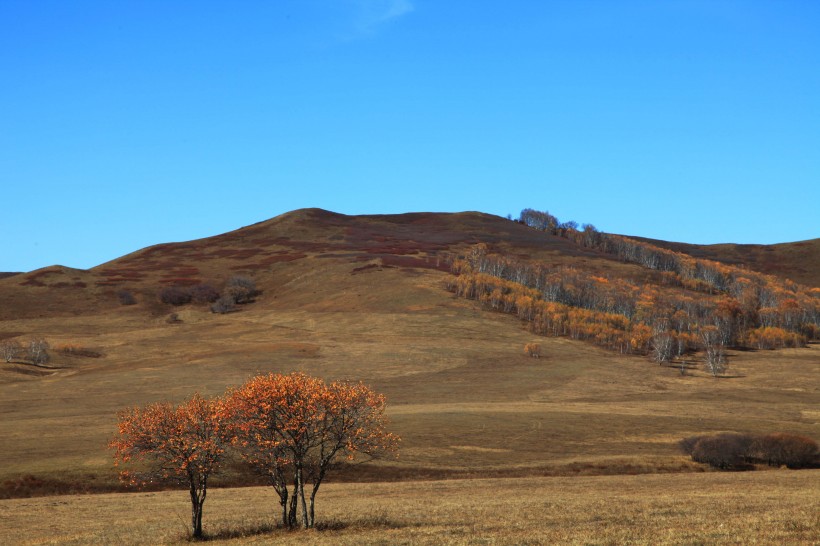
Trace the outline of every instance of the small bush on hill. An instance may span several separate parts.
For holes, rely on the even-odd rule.
[[[231,312],[235,310],[236,306],[234,300],[229,296],[222,296],[211,305],[211,311],[214,313],[223,314]]]
[[[220,292],[210,285],[206,284],[199,284],[190,288],[190,292],[193,302],[202,304],[207,303],[212,303],[218,300],[220,296]]]
[[[137,302],[133,294],[129,290],[123,289],[117,293],[118,298],[121,305],[133,305],[137,303]]]
[[[541,354],[541,348],[540,344],[534,343],[529,343],[525,345],[524,350],[525,354],[531,357],[539,358]]]
[[[227,281],[224,295],[231,297],[236,304],[250,303],[259,292],[256,288],[255,283],[252,279],[242,276],[233,276]]]
[[[160,290],[159,299],[164,303],[176,306],[183,305],[191,302],[192,298],[190,289],[176,286],[169,286]]]

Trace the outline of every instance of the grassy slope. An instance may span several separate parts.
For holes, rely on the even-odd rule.
[[[527,359],[521,349],[534,338],[514,317],[483,311],[477,303],[453,298],[442,286],[447,274],[436,269],[433,253],[487,240],[518,254],[640,279],[645,272],[504,220],[477,213],[348,218],[316,210],[300,211],[209,240],[148,248],[85,272],[58,267],[0,279],[0,338],[43,336],[54,345],[72,343],[104,353],[100,359],[56,354],[49,370],[22,364],[0,364],[0,482],[26,473],[105,488],[116,480],[105,444],[114,431],[115,411],[127,405],[187,397],[195,391],[215,395],[257,373],[299,370],[329,378],[360,378],[387,395],[394,430],[404,438],[399,460],[383,462],[376,471],[361,467],[347,479],[405,479],[401,484],[328,484],[319,497],[319,517],[340,528],[306,536],[310,541],[331,544],[372,542],[465,543],[484,537],[496,543],[548,542],[809,543],[820,540],[816,513],[818,471],[541,478],[533,476],[675,471],[699,468],[677,453],[673,444],[684,435],[716,431],[790,431],[820,438],[820,348],[730,354],[731,377],[716,380],[696,371],[684,377],[676,369],[656,367],[642,357],[623,357],[577,341],[539,338],[545,358]],[[176,492],[0,501],[0,542],[98,543],[175,541],[183,537],[188,515],[185,494]],[[163,279],[190,278],[217,284],[235,272],[252,275],[263,290],[257,302],[229,315],[212,315],[204,305],[170,309],[154,301]],[[206,505],[205,528],[218,536],[251,533],[242,543],[290,542],[291,534],[253,535],[270,521],[271,493],[263,489],[212,491]],[[124,287],[137,294],[138,305],[119,306],[115,292]],[[491,475],[503,480],[418,481],[438,477],[485,478]],[[164,318],[176,310],[183,322],[171,325]]]
[[[818,437],[820,346],[774,352],[747,352],[731,355],[732,377],[716,380],[697,372],[683,378],[675,368],[657,368],[641,357],[623,357],[576,341],[540,338],[545,358],[527,359],[521,351],[533,338],[514,317],[482,311],[476,303],[454,299],[442,287],[446,273],[436,270],[432,252],[457,249],[483,239],[517,253],[633,277],[644,275],[642,269],[574,248],[567,240],[543,235],[501,218],[475,213],[351,218],[307,209],[207,240],[148,248],[86,272],[60,268],[0,280],[0,338],[43,336],[54,345],[71,343],[103,352],[102,359],[57,355],[47,370],[16,363],[0,367],[0,457],[0,480],[27,473],[104,484],[114,481],[106,442],[112,433],[118,408],[163,399],[178,400],[193,393],[216,394],[258,373],[300,370],[330,378],[362,379],[387,395],[395,430],[405,439],[399,461],[385,463],[379,477],[414,477],[630,472],[683,469],[693,466],[675,452],[674,442],[685,435],[714,431],[790,431]],[[217,283],[235,272],[252,274],[264,292],[257,302],[232,315],[212,315],[203,305],[177,309],[183,323],[170,325],[164,320],[170,309],[157,303],[154,296],[163,279],[190,278]],[[124,287],[137,294],[138,306],[118,305],[115,292]],[[87,287],[55,285],[67,282],[84,282]]]
[[[637,237],[633,237],[660,247],[702,258],[718,261],[733,265],[744,266],[756,271],[788,278],[796,282],[810,286],[820,286],[820,238],[809,240],[771,245],[733,244],[697,245],[662,241]]]

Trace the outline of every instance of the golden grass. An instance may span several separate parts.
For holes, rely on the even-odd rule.
[[[318,530],[289,532],[275,527],[276,502],[269,488],[212,489],[205,504],[204,531],[213,542],[231,544],[279,544],[306,543],[323,545],[366,544],[820,544],[820,515],[819,511],[820,471],[771,470],[765,472],[547,478],[487,479],[358,484],[329,484],[317,496]],[[161,492],[0,500],[0,542],[7,544],[162,544],[186,542],[190,505],[185,492]]]
[[[179,312],[182,323],[171,325],[141,306],[117,307],[106,313],[74,319],[60,317],[1,321],[0,332],[43,336],[54,345],[73,344],[104,354],[96,359],[56,353],[50,364],[58,368],[46,377],[28,376],[0,363],[0,460],[0,482],[25,474],[110,485],[115,481],[106,444],[114,430],[116,412],[125,406],[190,396],[195,391],[212,396],[259,373],[301,371],[326,377],[363,380],[387,396],[394,431],[404,438],[399,460],[385,464],[384,471],[401,477],[631,472],[674,471],[686,468],[673,445],[678,439],[693,434],[722,431],[757,432],[786,431],[820,437],[816,411],[820,404],[820,345],[798,350],[733,352],[730,357],[730,378],[714,379],[696,369],[684,378],[677,369],[654,366],[648,359],[616,355],[581,342],[534,337],[513,317],[481,310],[476,303],[455,299],[442,288],[443,273],[386,269],[351,275],[352,264],[323,260],[321,268],[307,268],[275,293],[265,292],[256,303],[235,314],[213,315],[204,308],[184,307]],[[535,338],[542,345],[542,359],[528,358],[521,348]],[[311,293],[308,303],[296,295]]]

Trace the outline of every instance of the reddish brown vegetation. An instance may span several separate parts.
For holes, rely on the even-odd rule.
[[[707,464],[713,467],[723,469],[749,469],[756,463],[793,468],[803,468],[812,466],[817,463],[817,459],[820,454],[817,442],[805,436],[783,433],[774,433],[761,436],[733,433],[723,433],[714,435],[702,435],[685,438],[679,442],[680,450],[691,456],[694,461]]]

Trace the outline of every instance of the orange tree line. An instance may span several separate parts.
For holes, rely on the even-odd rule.
[[[727,288],[712,295],[694,293],[684,287],[639,284],[623,279],[611,279],[568,267],[549,267],[541,263],[515,259],[491,253],[486,245],[478,244],[464,256],[451,258],[451,269],[457,276],[448,280],[448,289],[463,297],[478,300],[493,309],[515,314],[529,322],[534,333],[585,339],[624,353],[646,353],[651,350],[658,361],[663,362],[692,349],[746,345],[761,348],[801,346],[820,332],[820,302],[817,289],[808,290],[772,277],[747,272],[721,264],[715,265],[727,269]]]

